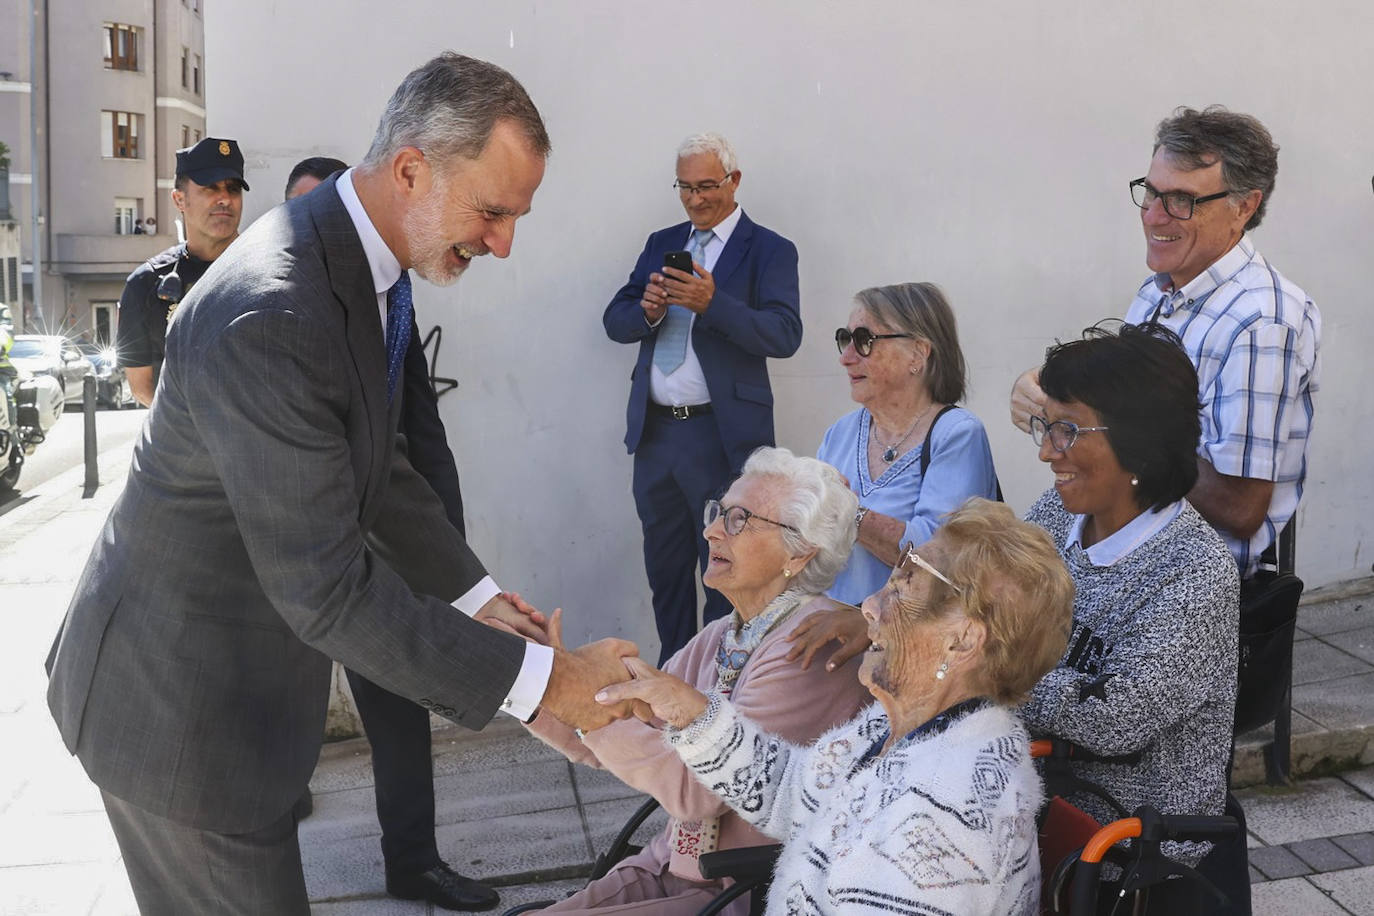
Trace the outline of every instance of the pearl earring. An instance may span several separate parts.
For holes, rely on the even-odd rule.
[[[1131,486],[1139,486],[1139,480],[1137,476],[1133,475],[1131,479]]]
[[[945,680],[949,667],[948,661],[944,661],[934,675],[936,680]]]

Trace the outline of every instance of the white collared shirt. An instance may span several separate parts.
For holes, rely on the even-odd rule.
[[[691,334],[696,318],[694,313],[688,331],[686,351],[683,362],[669,375],[651,363],[650,398],[654,403],[670,406],[682,406],[709,403],[710,395],[705,377],[693,345]],[[707,244],[701,264],[708,272],[713,271],[722,251],[742,217],[742,208],[737,204],[733,211],[713,229],[714,235]],[[682,248],[691,251],[694,227],[690,227]]]
[[[1157,534],[1181,513],[1184,504],[1180,499],[1156,513],[1148,509],[1138,515],[1119,530],[1087,548],[1082,548],[1082,534],[1088,515],[1076,514],[1066,542],[1066,550],[1075,547],[1082,550],[1092,565],[1100,567],[1110,567]]]
[[[386,244],[367,215],[352,183],[353,168],[349,168],[336,182],[336,188],[359,236],[372,277],[381,320],[381,328],[386,328],[387,305],[386,300],[387,292],[399,279],[402,269],[398,259]],[[502,710],[523,720],[530,719],[539,706],[552,671],[553,649],[527,642],[523,664],[509,694],[502,704]],[[451,604],[471,618],[488,601],[499,593],[500,589],[490,576],[486,576]]]

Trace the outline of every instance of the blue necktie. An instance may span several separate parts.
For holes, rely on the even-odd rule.
[[[410,278],[404,270],[397,281],[387,292],[387,306],[386,341],[388,374],[387,379],[387,393],[388,405],[392,402],[397,382],[400,376],[409,342],[413,313],[413,303]]]
[[[682,306],[670,305],[662,322],[658,327],[653,360],[653,364],[667,376],[675,370],[684,362],[693,313]],[[692,260],[704,266],[706,246],[714,235],[713,229],[694,230],[691,251]]]

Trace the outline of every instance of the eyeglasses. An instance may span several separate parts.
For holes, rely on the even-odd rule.
[[[1162,192],[1150,185],[1145,177],[1129,182],[1133,202],[1143,210],[1148,209],[1156,199],[1161,201],[1167,214],[1178,220],[1188,220],[1193,216],[1196,205],[1226,197],[1232,192],[1229,190],[1198,197],[1183,191],[1174,191]]]
[[[851,330],[843,327],[835,329],[835,340],[838,351],[842,354],[847,346],[852,343],[857,354],[862,357],[868,357],[871,353],[875,340],[902,338],[914,338],[913,334],[875,334],[866,327],[860,326]]]
[[[760,516],[741,506],[723,506],[718,500],[708,500],[705,505],[703,520],[704,527],[709,527],[718,519],[723,518],[723,524],[726,534],[732,536],[740,534],[751,519],[755,519],[799,533],[798,529],[790,525]]]
[[[1072,422],[1061,420],[1050,422],[1045,417],[1031,416],[1029,420],[1030,434],[1034,443],[1040,447],[1047,435],[1053,448],[1059,452],[1067,452],[1076,442],[1079,435],[1088,432],[1106,432],[1110,427],[1102,426],[1080,426]]]
[[[718,190],[732,180],[732,174],[727,174],[719,181],[706,181],[694,185],[680,180],[675,180],[673,185],[683,197],[689,197],[694,193],[704,195]]]
[[[899,571],[905,568],[908,563],[912,563],[947,585],[958,594],[962,594],[962,589],[946,576],[916,553],[913,542],[906,541],[900,549],[900,555],[894,571]]]

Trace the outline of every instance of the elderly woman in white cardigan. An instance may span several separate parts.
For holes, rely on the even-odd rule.
[[[764,833],[785,841],[769,896],[767,914],[947,912],[968,916],[1036,913],[1040,886],[1035,817],[1043,797],[1025,731],[1012,709],[1058,660],[1066,644],[1072,615],[1073,585],[1048,536],[1000,504],[974,498],[950,515],[934,537],[917,551],[905,546],[886,586],[862,604],[872,642],[859,676],[878,702],[805,748],[765,733],[715,691],[705,693],[632,657],[625,660],[635,679],[600,691],[603,703],[640,698],[667,724],[666,738],[699,780]]]

